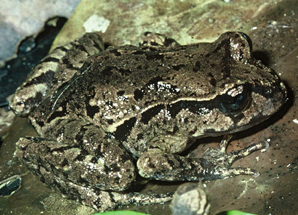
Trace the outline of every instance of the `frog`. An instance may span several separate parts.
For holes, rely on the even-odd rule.
[[[130,45],[104,47],[103,40],[98,32],[86,33],[82,38],[55,49],[34,68],[26,80],[16,91],[10,102],[10,108],[19,116],[28,117],[39,136],[33,137],[22,137],[17,141],[15,154],[26,166],[32,172],[51,188],[60,192],[70,199],[74,199],[99,211],[110,210],[124,205],[135,204],[143,205],[168,202],[172,199],[173,193],[146,193],[134,192],[133,188],[138,178],[168,182],[179,181],[191,182],[221,179],[242,175],[258,175],[257,171],[248,167],[231,167],[235,160],[245,157],[255,151],[265,149],[269,144],[264,140],[237,151],[226,153],[226,149],[234,133],[246,130],[261,123],[277,112],[287,102],[287,91],[285,85],[275,71],[253,57],[251,40],[244,32],[224,32],[213,42],[209,42],[181,45],[177,41],[162,34],[147,32],[143,34],[142,41],[138,46]],[[198,144],[203,137],[224,137],[217,148],[208,148],[201,158],[183,154],[194,144]]]

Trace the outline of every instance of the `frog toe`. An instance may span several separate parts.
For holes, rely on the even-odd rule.
[[[259,172],[253,169],[249,168],[243,168],[240,167],[236,168],[231,168],[223,172],[223,178],[236,176],[239,175],[252,175],[256,177],[258,177],[260,175]]]

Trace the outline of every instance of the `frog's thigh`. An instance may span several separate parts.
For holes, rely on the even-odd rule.
[[[103,50],[103,42],[100,36],[95,33],[88,33],[81,38],[73,42],[55,49],[48,55],[31,71],[26,80],[16,91],[10,102],[11,109],[19,116],[26,116],[41,102],[45,95],[47,95],[49,90],[49,86],[51,86],[51,91],[53,92],[64,83],[68,81],[78,72],[80,68],[89,56],[99,53]],[[52,84],[53,79],[55,79],[55,84]]]
[[[56,182],[69,182],[65,184],[75,184],[86,187],[93,188],[97,188],[101,190],[112,190],[119,191],[127,189],[135,178],[135,169],[134,164],[126,151],[111,141],[105,140],[100,144],[93,148],[97,156],[91,154],[86,150],[75,144],[71,146],[67,144],[60,143],[54,140],[49,140],[38,137],[27,137],[23,138],[20,138],[17,144],[16,154],[26,165],[29,169],[41,177],[49,186],[53,187],[52,181],[54,176]],[[53,184],[60,189],[59,184]],[[94,134],[92,138],[96,138],[96,134]],[[89,143],[85,141],[87,145]]]

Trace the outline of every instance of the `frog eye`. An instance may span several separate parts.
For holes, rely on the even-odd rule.
[[[245,109],[247,106],[249,102],[249,93],[248,86],[246,85],[238,85],[234,87],[227,91],[225,95],[223,95],[221,103],[221,107],[223,112],[226,113],[233,112],[231,113],[239,112]]]
[[[252,46],[252,42],[250,37],[246,34],[242,32],[237,32],[240,33],[243,37],[248,43],[250,48],[251,51],[253,47]]]

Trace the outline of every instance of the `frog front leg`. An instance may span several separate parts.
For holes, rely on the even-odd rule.
[[[137,165],[140,175],[146,178],[165,181],[189,181],[212,180],[225,178],[240,175],[257,175],[258,172],[250,168],[232,168],[231,166],[235,160],[245,157],[257,150],[268,147],[268,143],[260,142],[262,143],[253,144],[241,150],[232,152],[228,154],[226,152],[226,148],[232,136],[225,136],[216,150],[211,148],[207,149],[202,158],[193,158],[167,153],[157,147],[153,147],[142,154],[138,160]]]

